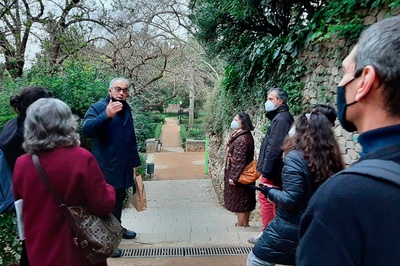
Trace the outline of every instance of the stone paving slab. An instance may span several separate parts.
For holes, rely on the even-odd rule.
[[[247,239],[259,233],[260,224],[251,224],[252,226],[247,228],[233,226],[236,222],[236,214],[230,212],[220,205],[218,201],[210,179],[196,179],[193,180],[144,181],[148,203],[147,211],[137,212],[134,208],[124,209],[122,216],[122,224],[127,228],[135,231],[139,234],[135,240],[123,240],[121,244],[121,249],[125,246],[155,245],[168,246],[187,246],[210,245],[248,245]]]

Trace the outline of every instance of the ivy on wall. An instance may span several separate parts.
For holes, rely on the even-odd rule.
[[[221,55],[226,61],[225,77],[217,92],[213,94],[208,106],[209,115],[207,123],[209,133],[214,134],[222,133],[228,126],[234,112],[239,111],[259,110],[266,99],[268,89],[272,87],[281,87],[287,90],[290,99],[289,104],[292,114],[298,114],[305,106],[302,93],[304,88],[302,79],[307,71],[307,66],[299,55],[306,45],[317,45],[337,37],[341,37],[354,42],[364,28],[363,19],[370,10],[385,7],[389,17],[392,10],[400,7],[400,0],[352,0],[307,2],[313,6],[301,10],[304,1],[292,1],[293,12],[284,14],[292,18],[287,21],[288,25],[279,25],[286,20],[276,20],[277,26],[281,28],[281,32],[261,30],[256,26],[267,25],[264,20],[273,16],[267,11],[271,6],[279,10],[279,6],[275,5],[278,1],[246,1],[242,0],[228,1],[221,1],[197,0],[192,8],[194,14],[200,15],[201,19],[193,20],[199,30],[198,38],[206,47],[211,56]],[[322,91],[316,94],[321,97],[320,102],[327,100],[322,88],[315,88]],[[258,19],[249,19],[250,15]],[[280,10],[284,13],[288,10]]]

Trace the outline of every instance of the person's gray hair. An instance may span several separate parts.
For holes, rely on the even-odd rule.
[[[24,138],[23,147],[28,154],[33,154],[42,151],[51,150],[57,147],[80,146],[79,134],[76,133],[77,127],[77,118],[72,113],[69,107],[63,101],[53,98],[42,98],[31,104],[27,110],[27,115],[24,124]]]
[[[125,78],[119,77],[112,79],[109,84],[109,87],[110,89],[113,88],[113,85],[115,81],[124,81],[126,83],[128,88],[130,88],[131,85],[129,80]]]
[[[281,88],[277,87],[276,88],[272,88],[268,90],[268,96],[271,92],[275,91],[277,96],[277,100],[282,99],[283,103],[287,103],[288,99],[288,95],[286,91]]]
[[[355,71],[355,77],[359,77],[365,67],[369,65],[374,68],[384,86],[384,90],[385,104],[387,111],[391,114],[396,116],[400,115],[400,108],[397,107],[400,103],[400,16],[396,16],[382,20],[372,25],[363,32],[360,37],[355,50],[354,60],[356,68]]]

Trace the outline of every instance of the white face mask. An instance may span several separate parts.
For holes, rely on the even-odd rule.
[[[296,131],[296,127],[294,125],[289,131],[288,133],[289,137],[293,137]]]
[[[234,121],[232,121],[231,124],[231,129],[235,129],[233,130],[239,129],[239,125],[238,122]]]
[[[268,112],[275,110],[276,108],[273,102],[272,102],[268,100],[268,101],[265,102],[265,110]]]

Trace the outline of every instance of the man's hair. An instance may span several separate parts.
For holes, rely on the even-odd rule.
[[[113,83],[116,81],[124,81],[127,85],[128,89],[130,86],[131,85],[129,80],[125,78],[119,77],[116,78],[112,79],[109,84],[109,88],[112,88],[113,87]]]
[[[33,103],[27,110],[24,126],[25,126],[23,147],[28,154],[33,154],[40,151],[51,150],[57,147],[78,146],[80,145],[79,136],[76,132],[77,128],[77,119],[72,113],[69,107],[63,101],[53,98],[41,98]]]
[[[268,96],[271,92],[275,91],[277,96],[277,100],[282,99],[283,103],[287,103],[288,99],[288,95],[286,91],[281,88],[277,87],[276,88],[272,88],[268,90]]]
[[[400,16],[390,17],[372,25],[361,34],[355,52],[354,60],[356,68],[355,75],[356,77],[360,76],[365,66],[371,65],[375,70],[384,86],[383,92],[386,109],[391,115],[398,116],[400,115],[400,108],[398,108],[400,101]]]

